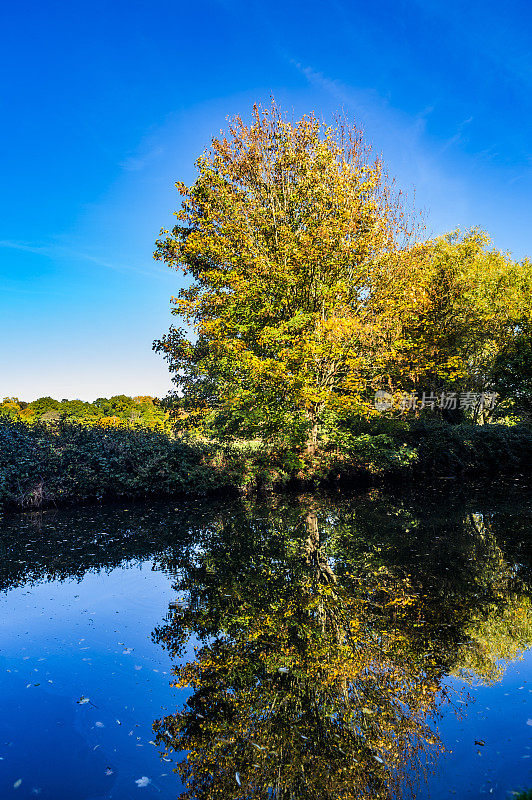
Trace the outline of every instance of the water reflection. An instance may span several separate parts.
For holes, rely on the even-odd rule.
[[[180,798],[387,798],[412,792],[441,746],[435,724],[442,705],[459,699],[449,695],[445,676],[456,673],[472,681],[493,682],[501,676],[505,663],[531,645],[529,515],[513,515],[501,504],[478,511],[459,500],[435,498],[433,504],[370,495],[352,502],[306,497],[263,504],[244,503],[219,511],[191,542],[161,559],[161,566],[175,574],[179,599],[154,635],[176,662],[176,685],[193,690],[183,710],[155,722],[157,740],[166,753],[188,751],[177,766],[185,787]],[[182,661],[190,639],[199,642],[194,658]]]
[[[438,717],[449,707],[466,708],[461,697],[450,691],[449,676],[461,676],[471,683],[497,683],[507,665],[531,645],[532,499],[522,493],[504,496],[435,494],[390,496],[373,492],[357,497],[302,497],[186,504],[175,508],[167,504],[27,514],[5,520],[0,538],[0,589],[94,575],[95,585],[105,591],[107,571],[149,562],[153,570],[167,572],[178,593],[162,625],[150,605],[142,621],[175,662],[175,683],[187,688],[188,703],[154,724],[160,749],[178,762],[184,788],[174,776],[165,777],[160,796],[188,798],[390,798],[405,792],[424,797],[423,776],[444,747],[438,739]],[[106,687],[105,710],[109,712],[109,743],[117,743],[123,711],[110,713],[119,691],[110,676],[127,678],[122,635],[113,606],[90,646],[101,654],[97,683]],[[129,762],[122,768],[130,789],[99,790],[102,796],[128,797],[136,779],[157,774],[147,757],[145,769],[132,775]],[[134,682],[119,704],[141,706],[152,687]],[[58,651],[52,686],[59,684],[60,670],[81,669]],[[126,597],[124,615],[139,625],[139,606]],[[10,677],[22,699],[30,692],[15,668]],[[47,704],[50,720],[60,706],[34,681]],[[76,764],[71,737],[64,736],[64,759]],[[69,690],[70,708],[87,688],[85,683]],[[147,707],[150,722],[168,697]],[[127,594],[126,582],[114,572],[117,590]],[[78,643],[77,618],[73,613],[70,634]],[[92,763],[86,774],[98,771],[107,782],[103,766]],[[18,710],[18,721],[5,714],[10,726],[25,725]],[[12,650],[13,664],[22,654]],[[34,711],[27,699],[28,718]],[[172,765],[162,762],[162,774]]]

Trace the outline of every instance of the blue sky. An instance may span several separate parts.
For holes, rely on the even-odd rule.
[[[169,297],[178,291],[182,277],[152,259],[153,244],[160,227],[171,225],[176,202],[174,180],[193,181],[195,159],[233,113],[247,115],[254,100],[267,103],[272,93],[285,110],[298,116],[311,110],[326,118],[343,109],[364,131],[399,183],[425,211],[429,234],[478,225],[488,230],[496,246],[521,258],[532,253],[532,6],[528,1],[379,0],[372,2],[259,2],[236,0],[193,3],[98,1],[5,3],[2,15],[1,176],[3,184],[0,224],[0,395],[31,399],[44,395],[88,399],[120,393],[164,395],[170,386],[166,367],[150,343],[170,326]]]

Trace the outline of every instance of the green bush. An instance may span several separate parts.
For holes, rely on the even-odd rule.
[[[120,427],[104,429],[68,423],[51,426],[40,423],[30,425],[3,416],[0,420],[0,503],[28,507],[57,503],[121,497],[150,497],[189,494],[203,495],[234,483],[238,477],[236,468],[230,476],[223,463],[216,463],[216,449],[207,445],[189,444],[163,432],[140,428],[130,429]]]
[[[441,422],[421,421],[412,425],[407,437],[408,442],[417,452],[417,458],[413,472],[430,475],[447,476],[494,475],[528,471],[532,468],[532,429],[526,425],[507,426],[503,425],[483,425],[479,426],[467,423],[456,425],[451,425]]]
[[[260,487],[278,488],[296,483],[317,484],[364,478],[372,480],[479,477],[530,473],[532,466],[532,427],[525,425],[451,425],[442,421],[420,420],[411,424],[355,425],[351,431],[346,427],[324,440],[314,457],[288,445],[273,447],[259,441],[229,443],[188,441],[165,432],[143,428],[105,428],[62,422],[51,425],[40,423],[29,424],[6,416],[0,416],[0,505],[29,507],[125,497],[132,498],[170,497],[177,495],[205,495],[223,489],[248,490]]]

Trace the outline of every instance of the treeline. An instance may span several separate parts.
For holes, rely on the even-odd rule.
[[[48,396],[39,398],[31,402],[26,402],[17,398],[4,398],[0,405],[0,414],[13,419],[19,419],[29,423],[42,422],[51,424],[65,422],[104,427],[113,427],[125,425],[169,429],[169,416],[163,408],[159,399],[148,395],[132,397],[124,395],[117,395],[110,398],[99,398],[92,402],[88,402],[77,399],[70,400],[66,399],[58,400]]]

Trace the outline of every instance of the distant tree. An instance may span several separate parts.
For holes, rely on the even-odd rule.
[[[0,404],[0,414],[2,414],[15,418],[20,414],[21,409],[21,405],[17,397],[5,397]]]
[[[38,419],[44,415],[48,411],[54,411],[59,412],[60,408],[60,403],[51,397],[47,396],[38,399],[28,404],[28,408],[32,410],[34,416]]]
[[[66,421],[88,423],[97,421],[102,416],[102,412],[94,404],[78,400],[63,400],[61,403],[61,410]]]

